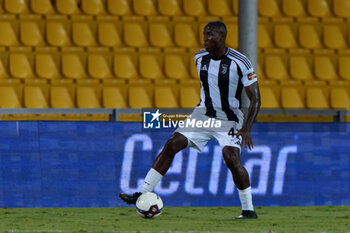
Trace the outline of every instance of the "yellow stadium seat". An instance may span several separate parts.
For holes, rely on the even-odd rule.
[[[81,0],[81,9],[85,14],[92,15],[105,15],[106,13],[106,11],[104,5],[104,1],[102,0]]]
[[[282,7],[281,7],[284,14],[289,17],[305,17],[306,15],[305,9],[303,3],[300,1],[302,0],[282,0],[282,4],[281,2]]]
[[[238,4],[239,0],[232,0],[232,5],[231,3],[232,7],[232,11],[235,16],[238,16],[238,13],[239,9]]]
[[[146,16],[157,15],[156,9],[155,6],[155,2],[151,0],[132,0],[133,10],[136,14],[142,16]]]
[[[177,97],[172,88],[168,86],[156,86],[155,89],[154,97],[155,99],[155,107],[160,108],[178,108],[178,104]]]
[[[143,78],[150,79],[159,79],[164,77],[163,75],[163,71],[162,66],[163,68],[163,62],[161,53],[157,53],[150,52],[152,53],[141,53],[139,56],[139,68],[140,74]]]
[[[106,108],[126,108],[128,107],[126,101],[126,87],[124,86],[110,85],[112,86],[104,86],[102,90],[102,97],[103,107]]]
[[[299,32],[299,42],[301,46],[302,47],[308,49],[316,49],[323,48],[320,38],[321,36],[321,27],[322,26],[317,23],[305,23],[303,22],[299,24],[298,34]]]
[[[161,48],[173,47],[172,34],[171,26],[173,26],[166,22],[150,22],[149,27],[149,40],[151,45],[155,47],[163,47]]]
[[[1,20],[0,23],[0,35],[1,33],[0,40],[0,46],[18,46],[19,44],[17,34],[18,23],[14,21],[5,21]]]
[[[49,45],[53,46],[57,46],[61,47],[65,46],[69,46],[71,45],[70,36],[70,23],[67,21],[62,21],[56,20],[54,21],[47,21],[46,26],[46,38]]]
[[[263,59],[264,61],[262,54],[260,53],[258,53],[258,61],[257,72],[258,80],[264,80],[265,78],[265,73],[263,67],[264,67],[263,64]]]
[[[175,22],[174,31],[174,36],[175,44],[180,47],[189,48],[197,47],[198,46],[197,37],[196,26],[194,22],[186,22],[188,23],[182,22]]]
[[[4,52],[5,51],[0,49],[0,80],[9,78],[8,69],[8,53]]]
[[[289,71],[290,75],[293,79],[300,80],[308,80],[313,79],[313,72],[311,68],[312,61],[311,60],[310,56],[309,56],[305,54],[292,54],[289,59]]]
[[[350,80],[350,54],[348,55],[341,55],[338,60],[339,64],[339,74],[342,79],[346,80]]]
[[[27,14],[31,12],[28,10],[27,1],[25,0],[4,0],[3,2],[4,6],[4,10],[9,13],[12,14]]]
[[[339,17],[349,18],[350,16],[350,1],[346,0],[333,0],[333,11],[336,16]]]
[[[207,15],[204,2],[201,0],[183,0],[183,9],[185,14],[191,16],[200,16]]]
[[[226,39],[226,43],[228,47],[236,49],[238,48],[238,23],[236,22],[227,22],[226,25],[228,33]],[[202,34],[201,32],[200,34]]]
[[[5,78],[9,78],[9,76],[5,66],[4,65],[2,61],[0,61],[0,80]]]
[[[332,24],[325,24],[323,28],[323,38],[324,44],[327,48],[332,49],[344,49],[348,47],[346,43],[345,36],[346,29],[345,26],[340,23],[336,23]]]
[[[21,108],[22,106],[22,97],[21,95],[22,91],[22,87],[19,85],[1,85],[0,83],[0,108]]]
[[[316,55],[314,61],[314,63],[315,75],[317,79],[322,80],[328,81],[337,79],[337,75],[335,67],[335,59],[333,56],[327,55]]]
[[[95,38],[93,24],[92,26],[93,21],[81,21],[77,22],[73,22],[72,25],[72,40],[75,45],[80,46],[86,47],[91,46],[96,46],[96,42]]]
[[[280,102],[278,90],[277,86],[270,86],[260,85],[259,90],[260,88],[261,100],[261,107],[262,109],[267,108],[267,109],[280,108]]]
[[[169,54],[165,54],[164,61],[164,71],[166,76],[171,79],[186,79],[189,77],[188,70],[188,58],[187,56],[180,53],[167,53]]]
[[[74,97],[75,92],[75,88],[73,84],[52,84],[50,90],[50,99],[51,107],[54,108],[75,108]]]
[[[80,108],[101,108],[101,88],[97,80],[92,81],[90,79],[89,82],[85,82],[81,83],[78,82],[76,90],[76,99],[77,107]]]
[[[309,109],[329,109],[329,105],[328,96],[327,90],[323,87],[311,86],[312,87],[307,87],[306,92],[306,98],[307,104],[306,104]]]
[[[232,2],[225,0],[208,0],[207,5],[208,12],[210,15],[223,17],[226,16],[231,16],[232,14],[230,9],[230,5],[228,5]]]
[[[348,91],[346,87],[341,87],[341,86],[339,87],[331,87],[330,95],[331,103],[331,107],[334,109],[350,109],[350,102],[349,89]]]
[[[287,79],[289,78],[288,74],[287,69],[286,59],[283,54],[277,54],[271,53],[273,54],[266,54],[265,57],[265,68],[264,68],[267,78],[277,80],[282,80]]]
[[[152,90],[150,87],[140,86],[131,86],[130,85],[128,95],[129,93],[129,106],[132,108],[152,108],[153,106],[153,97]]]
[[[61,65],[62,73],[66,78],[75,79],[81,79],[86,78],[85,65],[85,58],[82,54],[74,53],[63,53],[61,57]]]
[[[190,75],[192,75],[190,76],[196,79],[200,78],[199,77],[198,72],[194,59],[194,55],[192,53],[189,60]]]
[[[30,3],[30,8],[32,12],[36,14],[49,15],[55,14],[55,10],[52,4],[52,1],[48,0],[31,0]]]
[[[327,17],[331,16],[331,14],[328,2],[327,0],[308,0],[307,3],[307,10],[310,16],[313,17]]]
[[[136,53],[119,53],[114,55],[113,66],[113,71],[115,75],[117,78],[126,79],[131,79],[138,78],[139,76],[137,70],[138,65],[137,61],[137,57]]]
[[[114,47],[121,47],[123,44],[120,36],[120,32],[118,31],[117,26],[115,23],[111,22],[100,22],[98,25],[98,38],[99,44],[103,45],[101,46]]]
[[[20,39],[22,43],[23,44],[27,46],[41,46],[45,45],[44,36],[44,26],[43,22],[37,21],[21,21],[20,24]]]
[[[35,69],[36,73],[40,78],[51,79],[61,78],[59,67],[60,67],[60,60],[58,55],[56,55],[48,53],[40,53],[35,56]]]
[[[274,47],[273,43],[272,42],[272,29],[270,28],[271,26],[269,23],[265,22],[260,22],[259,20],[258,27],[258,48],[270,48]]]
[[[107,0],[107,9],[110,14],[120,16],[130,15],[131,14],[130,7],[130,1],[128,0]]]
[[[34,77],[33,70],[33,58],[31,54],[21,53],[11,53],[9,56],[9,74],[15,78],[25,79]]]
[[[296,41],[296,37],[294,32],[295,26],[294,28],[291,22],[287,22],[289,23],[275,23],[274,26],[274,41],[277,47],[281,48],[290,49],[297,48],[299,47]]]
[[[26,85],[24,88],[24,107],[29,108],[47,108],[49,107],[48,102],[48,87],[45,85]]]
[[[112,78],[111,68],[112,64],[112,62],[111,55],[107,53],[89,53],[87,60],[88,72],[89,76],[93,78],[100,79]]]
[[[305,108],[304,93],[305,90],[304,90],[302,86],[282,86],[281,91],[281,106],[282,108],[291,109],[301,109]]]
[[[148,45],[146,33],[147,33],[145,29],[144,25],[142,25],[142,22],[138,22],[136,21],[134,22],[125,22],[124,25],[124,42],[127,46],[134,47],[147,47]]]
[[[160,13],[161,14],[165,16],[173,16],[182,15],[180,3],[178,0],[161,0],[163,1],[158,1],[158,10]]]
[[[196,85],[188,85],[186,86],[181,86],[180,89],[180,95],[179,93],[180,101],[180,106],[183,108],[193,108],[200,103],[200,98],[199,85],[195,86]]]
[[[281,15],[279,7],[279,4],[275,1],[277,0],[259,0],[258,3],[258,12],[259,16],[266,17],[278,17]]]
[[[3,8],[3,4],[0,4],[0,15],[6,14]]]
[[[60,1],[55,1],[56,5],[56,9],[59,14],[68,15],[72,15],[81,14],[81,12],[78,6],[78,1],[76,0],[58,0]]]
[[[204,33],[203,35],[204,29],[208,21],[206,19],[205,22],[200,22],[199,25],[199,30],[198,32],[199,38],[198,38],[200,46],[203,47],[204,47]]]

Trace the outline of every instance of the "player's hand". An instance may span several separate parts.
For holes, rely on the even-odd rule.
[[[247,129],[243,128],[236,133],[235,134],[236,136],[240,136],[242,137],[241,148],[242,148],[244,142],[244,149],[246,150],[248,145],[249,150],[252,150],[254,148],[253,145],[252,139],[251,135],[250,130],[245,130]]]

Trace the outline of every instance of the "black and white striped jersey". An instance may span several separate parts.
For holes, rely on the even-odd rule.
[[[240,109],[241,101],[241,93],[244,86],[248,86],[257,81],[254,69],[247,57],[235,50],[230,48],[228,48],[224,56],[217,60],[213,59],[209,53],[204,49],[199,51],[195,56],[195,62],[201,83],[201,98],[200,103],[196,108],[197,111],[201,111],[208,116],[223,120],[230,120],[238,122],[243,122],[243,114]]]

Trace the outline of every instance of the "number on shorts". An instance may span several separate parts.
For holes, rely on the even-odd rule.
[[[231,128],[228,133],[228,135],[232,136],[233,138],[235,136],[234,131],[234,130],[235,129]]]

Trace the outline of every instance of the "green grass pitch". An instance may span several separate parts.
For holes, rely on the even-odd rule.
[[[28,233],[33,232],[45,232],[52,233],[57,232],[98,233],[117,232],[126,233],[130,232],[151,233],[155,232],[170,233],[239,232],[346,232],[350,232],[350,206],[317,206],[315,207],[256,207],[259,218],[255,220],[235,220],[234,217],[240,213],[240,207],[165,207],[162,214],[158,217],[154,219],[144,219],[138,216],[134,208],[125,207],[119,208],[7,208],[0,209],[0,233],[7,232],[24,232]]]

